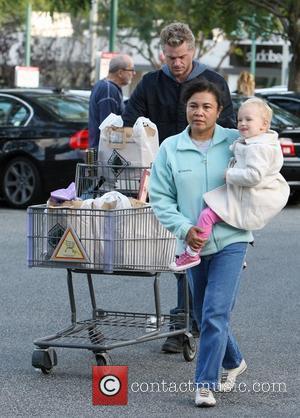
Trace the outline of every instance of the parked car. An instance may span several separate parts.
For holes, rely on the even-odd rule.
[[[267,92],[262,91],[258,93],[255,94],[282,108],[299,117],[300,117],[300,93],[292,92],[286,91],[288,92],[283,92],[279,93],[267,91]]]
[[[42,89],[0,89],[0,194],[10,206],[17,208],[23,208],[33,203],[43,201],[49,192],[58,188],[66,187],[74,180],[76,164],[83,161],[84,151],[88,146],[88,99],[52,90]]]
[[[287,85],[276,85],[274,86],[262,88],[256,88],[255,90],[255,94],[266,93],[278,93],[287,92],[288,90]]]
[[[300,188],[300,118],[282,109],[273,103],[266,100],[273,111],[273,116],[270,128],[278,132],[281,146],[284,158],[284,163],[281,172],[291,187],[291,197],[295,198],[299,196]],[[247,98],[237,95],[232,94],[232,100],[234,109],[236,113],[241,103],[247,99]]]
[[[66,93],[69,94],[82,97],[87,99],[89,100],[91,94],[91,90],[83,90],[69,89],[71,90],[67,90]]]

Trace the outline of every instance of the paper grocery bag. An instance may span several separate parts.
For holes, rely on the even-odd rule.
[[[141,167],[149,167],[155,158],[159,148],[158,131],[156,125],[147,118],[139,117],[133,127],[123,127],[123,122],[120,116],[111,113],[102,123],[99,128],[101,129],[98,153],[98,162],[102,164],[113,165],[117,165],[126,167],[130,166]]]

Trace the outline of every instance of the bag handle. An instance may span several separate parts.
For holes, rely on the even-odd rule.
[[[140,116],[136,121],[133,127],[133,132],[134,134],[138,133],[139,130],[143,130],[143,131],[147,130],[147,134],[153,136],[154,136],[157,131],[157,126],[148,118]],[[146,129],[149,128],[151,129]]]

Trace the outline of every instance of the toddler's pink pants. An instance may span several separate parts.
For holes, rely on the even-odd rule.
[[[199,233],[199,237],[207,239],[210,235],[214,224],[219,222],[223,220],[210,208],[208,207],[201,212],[199,217],[198,219],[197,226],[201,228],[204,231],[201,233]]]

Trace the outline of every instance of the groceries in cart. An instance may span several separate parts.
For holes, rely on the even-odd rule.
[[[112,113],[101,123],[100,128],[101,132],[100,137],[98,153],[93,149],[87,150],[87,164],[78,164],[76,171],[76,176],[77,196],[85,199],[93,197],[94,198],[106,192],[113,190],[117,190],[125,194],[133,197],[137,197],[141,178],[144,170],[150,167],[156,156],[159,147],[158,132],[155,124],[148,119],[143,117],[138,118],[133,127],[123,127],[123,121],[121,117]]]
[[[67,201],[75,200],[76,196],[76,190],[75,183],[73,182],[66,188],[62,188],[51,192],[50,197],[53,202],[58,202],[56,203]]]
[[[34,266],[64,268],[74,267],[82,269],[99,270],[109,273],[122,270],[147,271],[165,271],[172,260],[175,249],[175,239],[157,220],[150,206],[133,198],[122,195],[115,190],[105,195],[95,199],[69,201],[60,206],[42,205],[28,209],[28,266]]]
[[[38,252],[29,258],[29,264],[34,264],[33,259],[42,259],[42,264],[47,263],[61,267],[76,263],[80,268],[97,269],[109,272],[122,269],[143,270],[148,269],[152,271],[154,262],[159,262],[159,269],[164,270],[171,251],[170,241],[174,241],[167,231],[157,221],[147,201],[148,183],[151,163],[155,158],[159,146],[157,128],[149,119],[139,117],[133,128],[123,128],[123,120],[112,113],[101,125],[101,132],[97,162],[95,152],[87,152],[88,160],[86,164],[77,164],[75,183],[76,191],[74,199],[67,200],[73,191],[73,185],[53,192],[47,206],[43,211],[42,228],[41,234],[43,238],[35,236],[29,247],[37,243],[40,248],[32,250]],[[65,195],[66,201],[60,200]],[[156,241],[161,235],[161,242]]]
[[[165,266],[166,259],[171,260],[171,254],[175,249],[170,243],[169,233],[159,223],[156,219],[149,204],[143,202],[115,191],[112,191],[94,199],[67,201],[53,204],[49,199],[47,207],[43,209],[41,220],[41,238],[36,239],[41,249],[41,254],[36,256],[44,261],[54,264],[59,264],[63,267],[67,264],[80,264],[80,268],[89,268],[103,270],[111,272],[117,269],[139,269],[152,268],[154,262]],[[157,241],[160,236],[162,241]]]

